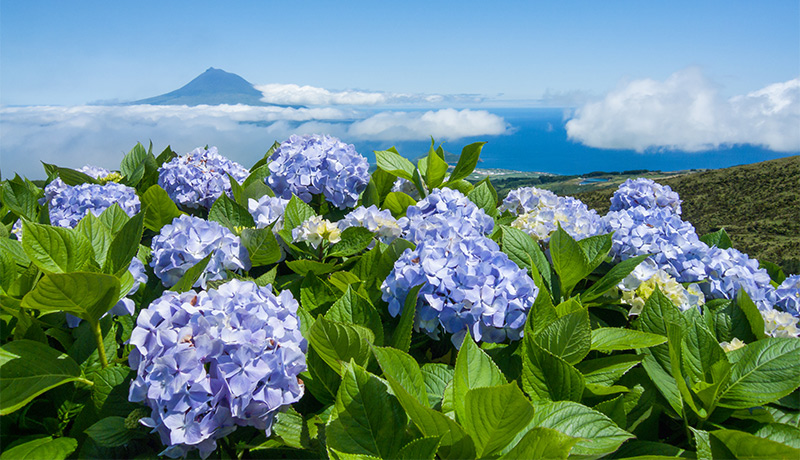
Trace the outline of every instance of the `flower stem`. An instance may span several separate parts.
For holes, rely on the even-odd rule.
[[[103,338],[101,329],[99,321],[95,321],[91,323],[92,329],[95,339],[101,364],[103,368],[108,368],[108,363],[103,342]]]

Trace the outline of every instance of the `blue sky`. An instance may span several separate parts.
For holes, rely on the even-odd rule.
[[[126,1],[0,1],[0,105],[56,104],[70,105],[110,99],[133,100],[160,94],[181,86],[210,66],[237,73],[255,84],[288,83],[334,89],[356,89],[419,93],[478,94],[505,100],[604,94],[626,80],[645,78],[663,80],[680,69],[696,66],[727,96],[742,94],[800,75],[800,1],[741,2],[735,1],[681,2],[497,2],[475,1],[408,2]]]

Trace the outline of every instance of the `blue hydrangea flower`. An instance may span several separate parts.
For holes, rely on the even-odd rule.
[[[776,303],[775,306],[780,309],[796,317],[800,317],[800,275],[791,275],[784,280],[775,290]]]
[[[52,199],[70,186],[63,182],[63,180],[59,177],[57,177],[47,185],[44,190],[45,194],[44,199],[40,200],[40,204],[49,203]],[[77,170],[84,173],[95,179],[102,179],[113,173],[105,168],[89,165],[85,165]]]
[[[72,228],[84,217],[90,212],[97,217],[109,207],[117,203],[128,216],[132,216],[140,212],[141,204],[134,188],[112,182],[103,185],[86,183],[75,186],[66,186],[55,193],[49,201],[49,213],[51,224],[57,226]]]
[[[129,401],[145,403],[151,410],[151,416],[140,421],[160,435],[162,443],[168,446],[161,454],[176,458],[195,450],[204,459],[216,449],[216,440],[233,432],[237,426],[251,426],[270,434],[274,416],[280,411],[301,398],[305,389],[298,375],[306,370],[305,353],[308,345],[301,334],[297,313],[298,303],[287,289],[275,297],[270,286],[258,287],[254,282],[231,281],[209,291],[177,293],[167,291],[140,313],[129,343],[135,347],[129,355],[129,365],[137,374],[130,387]]]
[[[557,197],[554,202],[548,195],[542,194],[537,201],[537,205],[529,211],[519,215],[511,224],[511,226],[523,230],[535,239],[547,243],[550,237],[557,229],[560,223],[563,230],[576,240],[579,240],[604,233],[604,226],[600,217],[595,211],[590,209],[581,201],[572,197]],[[525,205],[521,205],[517,208],[529,209],[533,200],[529,199]]]
[[[147,283],[147,277],[143,262],[136,257],[131,260],[128,270],[133,277],[134,281],[133,285],[124,298],[114,305],[108,313],[117,316],[133,315],[135,311],[135,304],[129,297],[135,294],[141,285]],[[66,319],[68,327],[73,328],[78,326],[82,319],[67,312]]]
[[[681,214],[681,201],[678,194],[672,190],[670,186],[663,186],[650,179],[642,178],[636,179],[629,179],[619,186],[612,196],[610,210],[616,211],[642,205],[646,208],[653,208],[658,207],[671,209],[676,214]]]
[[[494,220],[458,190],[446,188],[434,190],[424,199],[409,207],[405,216],[398,220],[398,225],[402,228],[404,238],[416,244],[426,240],[433,239],[470,236],[481,236],[490,234],[494,227]]]
[[[374,205],[368,207],[360,206],[349,213],[341,220],[337,224],[341,231],[351,227],[363,227],[374,233],[379,240],[385,244],[389,244],[401,235],[402,231],[396,220],[389,210],[380,210]]]
[[[706,265],[703,260],[709,247],[699,239],[693,226],[689,223],[684,221],[670,209],[657,207],[650,209],[640,206],[618,210],[612,211],[602,218],[606,233],[614,232],[611,254],[617,260],[623,260],[643,254],[653,254],[651,258],[655,264],[655,268],[661,268],[680,282],[698,282],[706,277]]]
[[[389,313],[393,316],[400,314],[409,291],[415,286],[422,285],[418,298],[415,322],[415,328],[437,339],[440,331],[453,334],[452,342],[459,347],[468,329],[476,341],[501,342],[507,339],[518,340],[522,334],[528,310],[535,300],[538,290],[532,279],[503,253],[494,241],[482,236],[472,236],[463,238],[445,239],[427,239],[420,242],[415,250],[407,249],[396,262],[392,271],[382,285],[382,298],[389,303]]]
[[[224,193],[231,194],[229,175],[240,183],[250,175],[247,169],[219,154],[216,147],[212,147],[207,150],[203,148],[198,148],[187,154],[174,158],[160,167],[158,183],[169,195],[172,200],[185,207],[195,209],[202,207],[210,209],[214,202]]]
[[[532,187],[522,187],[510,191],[499,208],[500,212],[508,211],[513,215],[517,216],[523,214],[542,209],[551,209],[557,207],[559,199],[558,195],[548,190]]]
[[[353,145],[343,143],[339,139],[329,136],[312,135],[302,136],[293,135],[286,141],[270,157],[269,169],[271,173],[266,182],[278,196],[288,200],[294,194],[307,203],[312,201],[312,196],[322,194],[328,202],[340,209],[352,208],[356,205],[360,194],[364,191],[370,179],[368,159],[357,153]]]
[[[258,200],[248,199],[248,209],[254,219],[257,228],[266,228],[274,223],[273,232],[276,233],[282,229],[283,225],[283,218],[287,204],[291,200],[278,197],[272,197],[265,195]]]
[[[238,237],[225,227],[215,222],[188,215],[182,215],[174,219],[172,223],[164,226],[158,235],[152,238],[152,255],[151,264],[156,275],[166,287],[171,287],[183,276],[186,271],[208,255],[213,254],[204,272],[194,286],[205,286],[207,281],[225,279],[225,270],[248,270],[250,266],[249,254]]]
[[[772,310],[776,300],[775,295],[775,289],[770,284],[770,278],[766,270],[759,267],[758,261],[733,248],[720,249],[715,246],[708,249],[702,261],[706,267],[705,283],[701,283],[700,287],[708,298],[719,298],[734,299],[741,287],[761,310]]]

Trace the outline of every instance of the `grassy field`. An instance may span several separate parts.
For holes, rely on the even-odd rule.
[[[734,247],[760,260],[766,260],[781,265],[786,273],[800,273],[800,155],[780,159],[722,169],[698,171],[630,173],[593,173],[582,176],[544,176],[539,173],[524,173],[520,175],[490,176],[501,197],[506,195],[509,189],[530,185],[549,189],[561,195],[575,196],[603,215],[607,212],[612,194],[619,184],[629,177],[648,177],[677,191],[682,199],[683,218],[693,224],[700,235],[723,228],[730,234]],[[578,185],[588,177],[608,180],[585,185]]]

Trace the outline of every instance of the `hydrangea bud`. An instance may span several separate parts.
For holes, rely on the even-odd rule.
[[[669,209],[676,214],[681,214],[681,201],[678,194],[672,190],[670,186],[663,186],[650,179],[642,178],[636,179],[629,179],[619,186],[612,196],[610,210],[616,211],[637,206],[642,206],[649,209],[657,207]]]
[[[173,201],[187,208],[196,209],[202,207],[210,209],[214,202],[224,193],[231,194],[231,188],[229,175],[240,184],[249,174],[247,169],[219,154],[215,146],[208,149],[198,148],[189,153],[174,158],[160,167],[158,171],[159,175],[158,183],[168,194]]]
[[[166,287],[171,287],[184,275],[186,271],[210,254],[213,254],[203,273],[194,285],[205,287],[207,281],[225,279],[225,270],[250,269],[249,254],[238,236],[234,235],[229,229],[215,222],[184,214],[174,219],[172,223],[164,226],[158,235],[152,238],[152,255],[151,264],[155,274]]]
[[[287,289],[275,297],[271,286],[259,287],[255,283],[234,280],[207,291],[178,293],[167,291],[141,312],[129,343],[134,347],[129,356],[130,367],[137,373],[130,386],[129,401],[145,403],[151,409],[150,416],[141,419],[141,423],[154,429],[167,447],[161,454],[176,458],[197,450],[204,459],[216,449],[216,441],[234,431],[237,426],[251,426],[264,431],[269,436],[275,415],[302,397],[304,388],[298,374],[306,370],[305,355],[307,344],[301,333],[297,313],[298,303]]]
[[[747,345],[738,338],[734,337],[730,342],[724,341],[720,343],[721,348],[727,353],[741,348]]]
[[[289,200],[293,194],[309,204],[314,195],[323,195],[325,199],[339,209],[354,207],[357,203],[360,194],[365,190],[370,178],[368,160],[356,152],[354,145],[342,143],[339,139],[329,136],[312,135],[302,136],[292,135],[289,139],[281,144],[270,157],[268,183],[277,196]]]

